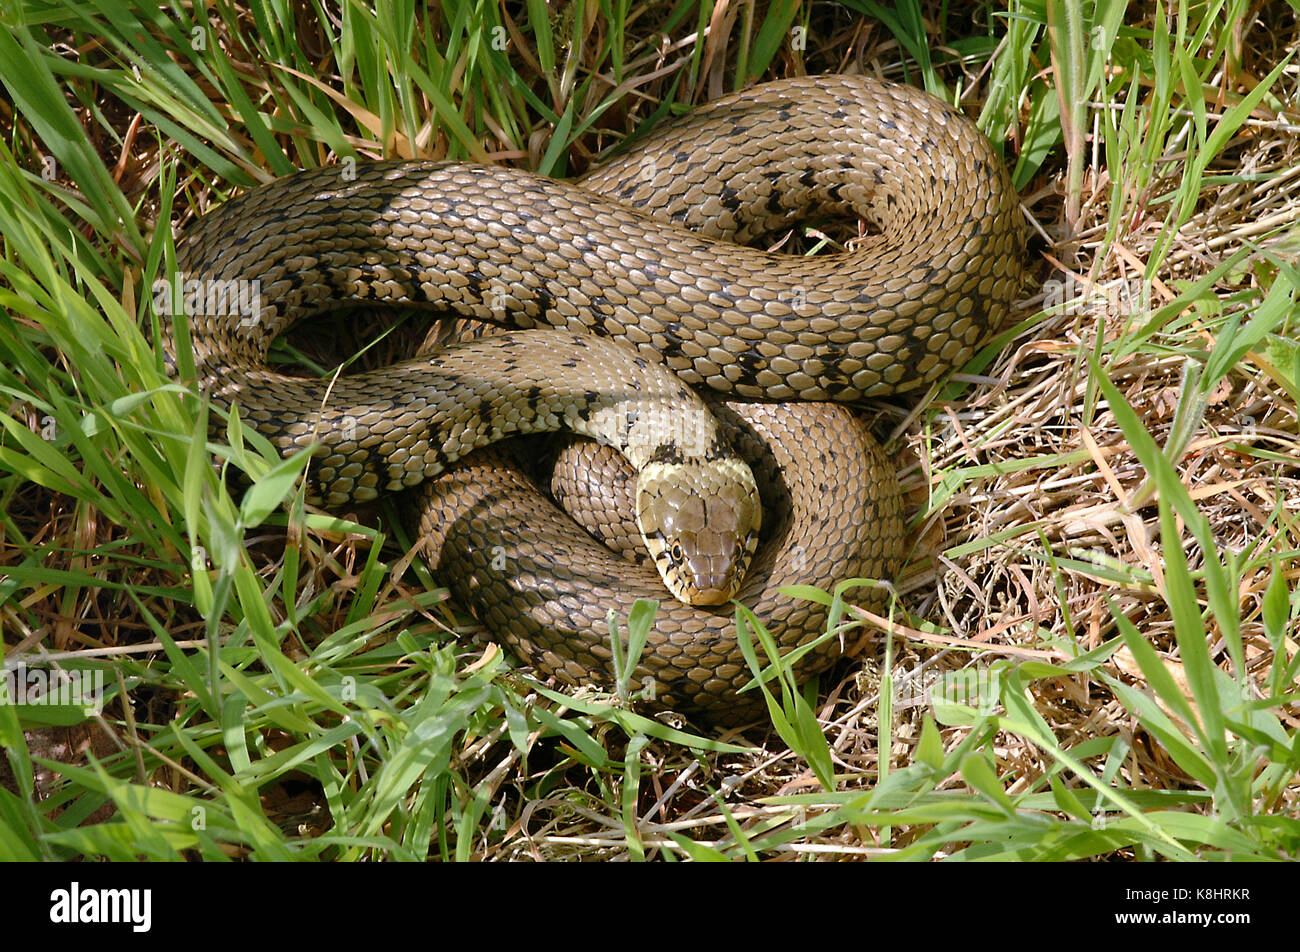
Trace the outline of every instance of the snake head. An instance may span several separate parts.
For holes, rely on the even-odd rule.
[[[652,462],[643,467],[638,477],[636,505],[638,525],[663,580],[675,597],[688,604],[705,606],[722,604],[734,597],[744,579],[756,547],[761,519],[761,503],[750,467],[736,457],[722,459]]]

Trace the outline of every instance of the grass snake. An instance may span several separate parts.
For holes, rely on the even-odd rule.
[[[724,724],[753,714],[752,696],[734,693],[748,678],[728,600],[738,590],[785,652],[816,638],[826,625],[825,607],[776,589],[799,582],[828,588],[848,577],[892,578],[905,551],[902,503],[890,463],[846,404],[920,391],[967,360],[1007,316],[1020,287],[1023,234],[1016,193],[998,156],[969,119],[922,91],[856,76],[818,76],[771,82],[699,107],[571,184],[501,167],[422,161],[384,162],[300,172],[227,202],[188,229],[178,253],[194,366],[200,388],[220,404],[233,405],[285,453],[313,446],[312,499],[336,507],[421,483],[421,523],[433,564],[463,605],[543,673],[570,684],[609,680],[608,608],[626,611],[634,596],[665,598],[656,570],[610,554],[536,489],[520,466],[498,452],[472,450],[516,432],[570,428],[617,447],[640,475],[638,488],[625,489],[665,579],[690,561],[705,580],[704,606],[665,600],[634,678],[654,683],[655,703]],[[514,330],[381,370],[321,382],[280,375],[266,365],[269,344],[291,324],[324,310],[357,304],[424,306]],[[830,215],[863,218],[873,230],[850,250],[805,258],[749,246],[802,222]],[[862,642],[860,633],[824,641],[800,660],[800,675],[812,674]],[[788,508],[763,526],[764,544],[754,556],[761,515],[749,500],[751,472]],[[678,469],[731,468],[707,489],[674,483]],[[666,515],[643,512],[639,493],[674,497]],[[169,366],[176,373],[179,324],[163,328]],[[605,464],[585,455],[575,469],[603,473]],[[227,304],[247,287],[252,307]],[[752,470],[734,463],[732,446],[751,461]],[[648,470],[670,488],[647,485]]]

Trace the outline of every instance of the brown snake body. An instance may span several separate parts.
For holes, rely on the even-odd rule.
[[[1006,317],[1020,284],[1022,235],[1016,194],[997,155],[969,120],[921,91],[862,78],[830,76],[770,83],[701,107],[572,186],[509,169],[420,162],[361,165],[351,180],[330,169],[296,175],[232,201],[199,222],[182,247],[180,270],[208,281],[259,281],[256,315],[191,314],[191,337],[200,386],[276,439],[285,452],[314,444],[319,461],[312,474],[322,499],[338,503],[412,485],[479,445],[509,432],[543,428],[534,389],[508,401],[476,396],[469,411],[445,412],[478,426],[474,439],[428,428],[428,415],[460,399],[449,384],[474,373],[474,364],[421,386],[417,371],[363,374],[316,386],[270,373],[264,362],[271,339],[303,316],[347,302],[426,304],[466,317],[522,328],[553,327],[617,338],[645,363],[665,364],[684,384],[750,399],[845,402],[915,391],[961,365]],[[664,591],[622,587],[629,566],[597,560],[502,466],[474,455],[429,485],[423,522],[441,575],[490,628],[546,672],[569,682],[606,679],[605,611]],[[815,605],[774,593],[776,585],[802,581],[827,587],[854,574],[888,579],[902,556],[902,513],[891,469],[860,424],[840,407],[811,403],[739,410],[753,432],[775,434],[757,458],[786,489],[794,510],[758,556],[743,594],[785,651],[814,637],[825,618]],[[656,703],[726,722],[740,716],[734,690],[750,677],[738,651],[731,609],[664,605],[637,677],[656,678]],[[849,252],[806,258],[765,252],[742,245],[827,212],[857,215],[878,229]],[[565,380],[570,361],[549,336],[529,352],[534,375]],[[574,382],[562,417],[585,420],[605,394]],[[803,674],[823,668],[842,646],[833,641],[801,662]],[[670,437],[655,459],[682,456]]]

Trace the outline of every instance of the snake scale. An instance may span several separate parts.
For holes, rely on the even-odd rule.
[[[689,523],[742,565],[708,597],[724,603],[735,585],[784,651],[813,640],[826,624],[825,608],[776,590],[794,582],[829,587],[848,577],[891,578],[903,554],[903,507],[892,468],[845,403],[918,391],[965,362],[1007,316],[1020,286],[1023,236],[1017,195],[996,152],[965,116],[922,91],[856,76],[819,76],[773,82],[709,103],[668,124],[573,185],[506,168],[422,161],[377,163],[299,173],[227,202],[188,229],[177,258],[187,289],[188,332],[199,386],[221,405],[232,404],[286,453],[313,446],[312,498],[339,506],[423,482],[421,528],[438,575],[492,632],[547,674],[567,684],[609,680],[608,608],[626,610],[638,595],[664,600],[635,677],[654,679],[656,704],[725,724],[753,714],[753,694],[735,694],[748,677],[730,606],[671,602],[654,571],[607,552],[536,490],[521,467],[494,450],[468,451],[516,432],[570,428],[616,446],[635,468],[730,465],[734,445],[789,509],[763,526],[764,543],[741,580],[755,542],[714,530],[720,520],[730,528],[745,489],[677,488],[672,524]],[[323,382],[284,377],[265,366],[269,343],[290,325],[320,311],[356,303],[417,305],[517,329],[397,366]],[[864,218],[874,229],[852,250],[809,258],[749,247],[799,222],[829,215]],[[861,633],[821,644],[800,661],[799,674],[813,674],[862,641]],[[212,307],[211,287],[252,282],[254,308]],[[163,336],[173,373],[181,337],[170,323]],[[727,396],[704,403],[693,390]]]

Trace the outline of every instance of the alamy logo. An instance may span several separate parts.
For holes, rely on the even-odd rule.
[[[937,708],[969,708],[982,717],[994,714],[999,701],[1000,679],[997,673],[984,668],[969,668],[944,673],[939,680],[930,690],[931,703]]]
[[[78,708],[88,716],[102,711],[105,680],[104,670],[55,670],[18,664],[12,667],[6,665],[3,670],[3,678],[0,682],[0,704],[10,704],[19,706],[64,707]]]
[[[192,317],[237,317],[241,323],[256,324],[260,316],[262,297],[260,279],[186,279],[181,273],[175,273],[172,283],[160,277],[152,285],[154,310],[159,315],[183,313]]]
[[[50,922],[72,924],[81,923],[130,923],[134,932],[148,932],[151,927],[151,889],[103,889],[83,888],[74,880],[68,889],[56,889],[51,894]]]

